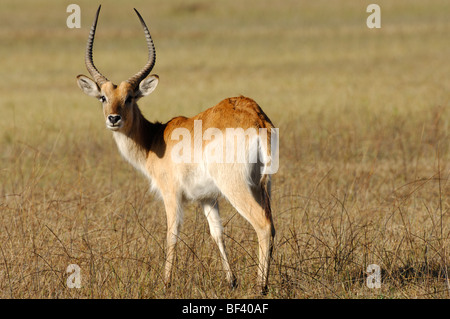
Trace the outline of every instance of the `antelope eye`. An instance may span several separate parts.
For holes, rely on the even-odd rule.
[[[101,96],[99,99],[102,103],[106,102],[106,97],[105,96]]]
[[[126,97],[125,104],[127,104],[131,103],[132,99],[132,97],[133,96],[129,95]]]

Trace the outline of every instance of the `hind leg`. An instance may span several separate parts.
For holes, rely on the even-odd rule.
[[[268,277],[273,244],[275,234],[275,230],[272,219],[270,208],[269,195],[266,189],[263,193],[262,188],[256,189],[252,189],[241,179],[236,178],[234,184],[230,186],[224,184],[220,187],[223,193],[230,202],[243,217],[248,220],[255,230],[258,238],[259,257],[258,272],[258,283],[261,293],[265,294],[267,291]]]
[[[218,203],[216,199],[210,200],[203,200],[201,203],[206,217],[208,221],[209,226],[211,235],[217,245],[219,249],[223,265],[226,275],[227,280],[233,289],[236,285],[236,279],[232,271],[227,258],[223,236],[223,228],[219,213]]]

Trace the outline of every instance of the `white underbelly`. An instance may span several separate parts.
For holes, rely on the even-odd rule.
[[[208,173],[201,169],[196,169],[192,171],[183,179],[182,184],[183,193],[186,198],[192,200],[197,200],[207,198],[212,198],[216,197],[220,195],[220,191],[212,178]]]

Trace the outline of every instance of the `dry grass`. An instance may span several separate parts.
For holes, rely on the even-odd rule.
[[[226,97],[244,94],[255,98],[280,130],[280,170],[273,178],[273,211],[277,232],[268,298],[448,298],[450,183],[449,41],[448,1],[377,1],[382,9],[382,29],[370,31],[365,25],[367,3],[351,1],[284,1],[273,2],[259,1],[177,1],[124,3],[116,1],[104,3],[96,41],[95,60],[101,70],[115,81],[126,78],[142,66],[146,58],[144,37],[131,8],[137,7],[148,22],[157,46],[157,65],[154,70],[162,79],[154,95],[140,101],[141,108],[149,119],[165,121],[178,114],[193,115]],[[6,1],[0,14],[0,73],[0,141],[1,145],[0,188],[0,298],[253,298],[256,273],[256,237],[250,226],[225,202],[221,203],[228,252],[239,281],[239,288],[230,292],[225,282],[218,251],[210,237],[207,222],[196,204],[188,205],[174,269],[174,285],[166,292],[162,282],[166,226],[163,206],[149,194],[147,182],[121,159],[109,133],[105,129],[99,107],[76,88],[75,75],[84,72],[83,57],[88,28],[97,5],[82,0],[82,30],[66,29],[66,4],[52,2]],[[382,289],[368,289],[365,282],[367,265],[378,264],[382,270]],[[68,264],[81,266],[82,289],[68,289],[66,284]]]

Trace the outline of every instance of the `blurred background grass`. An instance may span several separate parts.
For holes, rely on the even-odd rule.
[[[280,130],[280,170],[274,177],[273,198],[277,238],[269,298],[331,297],[335,298],[448,297],[449,182],[449,58],[450,5],[449,1],[377,1],[381,8],[382,29],[366,28],[366,6],[373,1],[192,1],[103,1],[94,49],[94,60],[100,71],[117,84],[144,66],[147,56],[143,32],[132,9],[137,7],[148,24],[157,48],[157,62],[153,72],[161,76],[157,91],[139,103],[147,119],[164,122],[177,115],[192,116],[228,97],[242,94],[254,98]],[[158,298],[171,297],[251,297],[256,272],[254,231],[224,202],[222,211],[230,257],[241,283],[237,291],[227,291],[217,250],[209,236],[207,223],[195,204],[187,209],[174,277],[178,284],[164,292],[161,277],[164,255],[165,211],[147,190],[147,182],[121,159],[105,125],[98,103],[82,94],[75,82],[76,74],[85,74],[84,57],[86,39],[98,4],[80,0],[82,29],[69,29],[66,25],[68,1],[6,1],[2,2],[0,14],[0,134],[1,151],[0,181],[0,297]],[[365,268],[375,262],[383,269],[382,289],[368,289],[365,284]],[[72,262],[81,265],[83,289],[67,289],[65,268]]]

